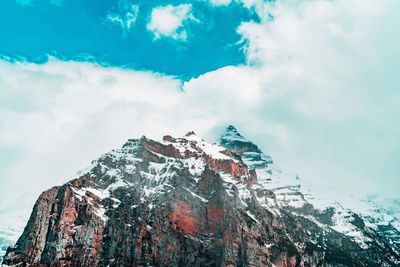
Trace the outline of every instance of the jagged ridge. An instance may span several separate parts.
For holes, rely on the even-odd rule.
[[[258,146],[245,139],[233,126],[229,126],[221,137],[220,145],[209,144],[191,132],[181,138],[166,136],[160,142],[144,138],[129,140],[122,148],[103,155],[75,179],[59,187],[55,187],[43,193],[36,203],[24,232],[14,247],[8,248],[4,264],[32,264],[76,266],[266,266],[396,266],[400,259],[398,246],[393,241],[393,237],[400,236],[397,228],[387,224],[393,236],[389,236],[377,226],[356,213],[336,205],[320,208],[312,204],[313,197],[304,192],[298,183],[284,183],[284,175],[273,163],[272,159],[261,151]]]

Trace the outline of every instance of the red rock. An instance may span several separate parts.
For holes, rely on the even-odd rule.
[[[319,215],[312,205],[294,212],[286,207],[276,206],[277,214],[261,205],[258,199],[269,197],[272,203],[276,197],[274,192],[266,189],[260,190],[256,172],[248,167],[236,153],[247,152],[262,153],[254,144],[242,141],[231,144],[234,149],[220,152],[230,158],[215,158],[204,153],[196,141],[165,136],[163,142],[157,142],[144,137],[139,140],[129,140],[117,156],[115,152],[104,155],[90,172],[59,187],[54,187],[41,194],[35,205],[28,223],[16,246],[8,249],[4,263],[32,266],[189,266],[262,266],[316,266],[327,263],[333,266],[339,262],[325,255],[338,255],[340,266],[358,266],[361,262],[367,266],[377,266],[382,262],[389,266],[397,256],[394,251],[373,243],[370,250],[362,250],[353,240],[333,231],[327,231],[306,217]],[[193,177],[187,165],[187,158],[203,160],[200,165],[205,164],[204,171]],[[161,166],[165,166],[156,176],[151,165]],[[229,184],[221,175],[230,175],[234,182]],[[246,193],[246,198],[239,197],[239,185]],[[187,146],[182,152],[175,147],[176,143]],[[379,238],[370,231],[371,238]]]
[[[181,200],[177,199],[175,205],[175,210],[169,215],[171,226],[174,230],[178,230],[184,234],[190,234],[194,236],[196,236],[197,228],[197,220],[195,216],[191,214],[191,212],[190,205]]]
[[[210,230],[211,232],[215,232],[218,229],[222,229],[225,212],[223,208],[217,206],[212,204],[211,204],[207,206],[208,212],[208,216],[210,224]]]

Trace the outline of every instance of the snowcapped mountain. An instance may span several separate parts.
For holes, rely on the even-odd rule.
[[[263,154],[258,147],[241,136],[233,126],[229,126],[221,138],[220,144],[239,154],[250,168],[255,168],[258,175],[258,180],[261,181],[264,187],[270,189],[275,195],[281,205],[291,208],[301,208],[310,204],[316,209],[320,211],[330,211],[332,214],[330,228],[344,234],[348,237],[352,238],[362,247],[368,247],[368,243],[372,241],[364,231],[364,225],[381,234],[398,251],[400,248],[400,204],[400,200],[384,198],[378,195],[374,195],[361,199],[347,195],[335,189],[315,183],[309,180],[305,180],[296,175],[289,175],[283,172],[277,167],[273,163],[270,157]],[[355,221],[362,219],[363,227],[356,226]],[[243,148],[251,148],[251,151],[244,151]],[[262,161],[268,164],[263,166]]]
[[[8,249],[3,264],[42,264],[41,266],[256,266],[400,266],[400,225],[397,215],[382,208],[370,199],[360,201],[329,188],[314,184],[295,175],[289,175],[280,170],[269,156],[263,153],[257,145],[244,138],[233,126],[229,126],[222,135],[219,144],[210,144],[191,132],[180,138],[166,136],[158,142],[145,137],[130,140],[120,148],[105,154],[93,162],[90,167],[78,174],[76,178],[61,186],[53,187],[41,195],[34,206],[30,219],[16,245]]]

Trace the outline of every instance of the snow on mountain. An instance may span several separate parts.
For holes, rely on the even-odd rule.
[[[370,196],[365,199],[348,195],[334,188],[319,184],[314,181],[300,178],[298,175],[285,173],[274,163],[269,155],[265,155],[256,145],[242,136],[234,126],[230,125],[222,134],[220,138],[220,144],[232,150],[240,155],[245,163],[249,166],[256,169],[260,186],[270,190],[275,193],[277,201],[283,206],[289,206],[296,209],[300,209],[309,204],[322,211],[331,210],[333,213],[330,228],[347,236],[353,238],[361,247],[366,247],[371,240],[361,227],[354,226],[354,222],[358,216],[363,218],[368,227],[381,232],[391,240],[388,242],[395,243],[400,249],[400,204],[400,200],[384,201],[376,195]],[[389,208],[384,208],[383,202]],[[383,229],[389,228],[386,232]]]
[[[7,263],[54,263],[77,262],[84,266],[107,263],[111,265],[141,259],[146,263],[166,265],[170,261],[196,262],[190,255],[184,253],[188,247],[193,250],[204,250],[198,258],[207,262],[210,246],[222,252],[213,258],[227,263],[231,257],[235,263],[256,264],[258,255],[264,255],[263,264],[316,263],[322,261],[354,264],[362,259],[369,267],[378,262],[383,266],[393,266],[400,263],[400,228],[395,206],[385,210],[376,198],[360,200],[336,190],[282,171],[267,154],[263,153],[258,146],[242,136],[234,126],[228,126],[222,134],[218,144],[210,144],[192,132],[177,138],[168,135],[159,141],[143,138],[128,140],[121,149],[116,149],[101,156],[86,169],[79,172],[72,181],[44,192],[37,202],[23,234],[15,246],[11,248],[6,258]],[[15,241],[15,233],[21,234],[17,226],[6,239]],[[12,229],[11,225],[0,225],[1,229]],[[39,240],[32,244],[32,236]],[[164,242],[162,248],[158,247],[159,242]],[[119,259],[109,257],[119,254]],[[133,256],[126,251],[135,251]],[[121,245],[124,252],[118,250]]]

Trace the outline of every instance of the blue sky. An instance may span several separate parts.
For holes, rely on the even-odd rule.
[[[158,138],[165,134],[179,136],[193,130],[208,140],[215,139],[222,127],[228,124],[235,124],[242,134],[257,143],[283,170],[351,194],[362,195],[374,193],[398,198],[400,185],[398,166],[400,155],[400,89],[400,26],[400,0],[313,0],[283,0],[274,2],[261,0],[138,1],[131,0],[1,0],[0,5],[0,147],[0,224],[8,216],[1,211],[16,210],[18,205],[30,210],[35,199],[43,190],[71,179],[75,173],[103,153],[120,146],[128,139],[143,136]]]
[[[96,62],[136,69],[145,69],[181,77],[186,79],[223,66],[244,63],[245,57],[239,42],[241,37],[235,30],[242,21],[259,20],[256,12],[233,3],[226,7],[216,8],[206,1],[195,1],[191,3],[191,12],[195,20],[184,21],[185,27],[189,34],[186,40],[177,41],[171,38],[164,38],[154,39],[154,34],[148,30],[146,26],[150,19],[152,8],[165,4],[165,1],[141,1],[91,0],[73,1],[69,0],[53,2],[49,0],[2,0],[0,4],[0,54],[16,58],[21,57],[30,61],[43,62],[49,54],[65,59],[86,60],[90,58]],[[134,5],[139,7],[137,17],[131,25],[129,29],[111,21],[108,16],[113,14],[123,16],[129,9],[123,5]],[[178,6],[186,1],[168,1],[169,5]]]

